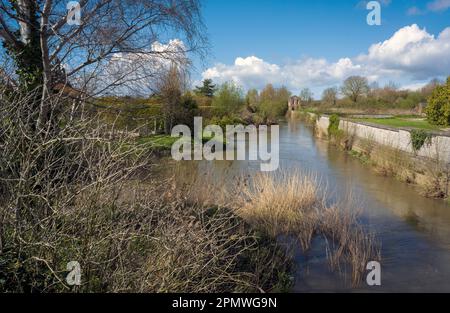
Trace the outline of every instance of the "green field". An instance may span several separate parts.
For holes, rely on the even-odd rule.
[[[393,117],[391,118],[363,118],[353,119],[354,121],[359,122],[364,122],[382,125],[397,128],[409,128],[429,130],[433,130],[437,131],[441,130],[439,126],[432,125],[424,119],[405,117]]]

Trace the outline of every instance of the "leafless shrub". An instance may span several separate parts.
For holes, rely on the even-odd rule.
[[[115,132],[114,126],[106,126],[94,116],[83,112],[82,105],[75,111],[79,113],[75,119],[70,105],[60,97],[49,98],[52,108],[59,111],[44,128],[37,128],[32,118],[23,120],[22,116],[37,116],[30,103],[30,95],[25,96],[3,97],[0,109],[0,147],[2,154],[0,169],[0,292],[189,292],[274,291],[283,289],[289,282],[279,278],[289,270],[288,256],[273,242],[258,235],[232,211],[206,205],[194,199],[186,201],[188,185],[174,191],[166,187],[174,185],[171,177],[155,178],[143,175],[151,164],[148,150],[143,149],[125,132]],[[77,260],[81,266],[82,286],[69,286],[65,279],[67,274],[66,263]]]
[[[49,114],[53,117],[42,128],[38,128],[35,122],[39,114],[33,105],[34,94],[21,95],[16,93],[3,97],[0,109],[0,146],[2,157],[0,165],[1,217],[0,251],[5,262],[6,284],[2,289],[13,285],[16,291],[36,290],[49,291],[57,282],[67,289],[59,274],[63,251],[67,252],[78,243],[82,253],[94,248],[89,240],[90,233],[96,226],[92,223],[107,209],[114,207],[115,194],[105,202],[100,196],[123,183],[145,164],[142,154],[128,145],[129,139],[125,133],[118,137],[113,135],[113,128],[102,124],[96,117],[83,116],[81,105],[77,110],[81,115],[75,118],[72,104],[60,96],[50,97],[46,100],[52,110]],[[83,210],[78,210],[81,203]],[[85,220],[86,224],[78,223]],[[16,266],[11,268],[14,261]]]

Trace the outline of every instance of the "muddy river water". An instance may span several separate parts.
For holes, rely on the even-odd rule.
[[[388,177],[383,177],[374,172],[369,166],[322,140],[315,138],[311,129],[299,121],[289,121],[280,125],[280,168],[290,170],[302,170],[315,173],[323,181],[327,182],[330,201],[340,201],[342,196],[351,193],[353,200],[361,210],[361,221],[374,232],[381,245],[382,286],[378,287],[369,287],[364,284],[357,288],[352,288],[349,277],[345,278],[345,273],[338,274],[331,271],[326,260],[324,241],[320,238],[315,239],[311,250],[306,255],[298,248],[293,248],[297,266],[293,292],[302,292],[450,292],[450,206],[448,202],[424,198],[416,188]],[[259,171],[259,162],[239,161],[223,161],[204,164],[220,173],[226,171],[228,175],[237,175],[245,171]]]

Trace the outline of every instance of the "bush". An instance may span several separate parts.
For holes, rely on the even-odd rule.
[[[339,130],[340,120],[339,116],[336,114],[334,114],[330,116],[329,120],[328,135],[330,138],[335,137],[339,134]]]
[[[410,134],[411,138],[411,143],[414,151],[416,152],[420,151],[425,144],[431,144],[432,135],[423,130],[412,130]]]
[[[257,113],[269,124],[277,122],[277,119],[285,115],[288,108],[287,103],[291,94],[286,87],[275,88],[269,83],[262,91],[259,98],[259,105],[257,109]]]
[[[401,98],[397,99],[396,103],[396,107],[408,109],[414,109],[421,103],[425,101],[425,97],[419,92],[409,92],[406,97],[407,98]]]
[[[243,120],[238,117],[232,116],[225,116],[221,118],[219,117],[214,117],[207,123],[210,125],[216,125],[220,126],[223,130],[224,131],[226,131],[226,126],[229,125],[237,125],[241,124],[244,125],[245,123]]]
[[[180,106],[177,111],[174,115],[176,124],[182,124],[187,125],[193,129],[194,123],[194,117],[198,116],[199,112],[198,105],[194,96],[191,93],[187,93],[181,97],[181,101]]]
[[[221,117],[229,115],[229,116],[239,114],[242,109],[244,105],[244,102],[241,89],[232,82],[222,84],[219,89],[216,93],[214,98],[212,102],[213,109],[215,114]]]
[[[143,99],[124,97],[120,98],[112,97],[104,97],[93,101],[92,107],[87,107],[88,110],[97,112],[104,120],[108,124],[112,125],[114,124],[116,128],[121,130],[141,128],[147,125],[154,127],[154,123],[156,122],[159,130],[163,127],[163,118],[161,100],[156,97],[148,99]]]
[[[432,93],[428,101],[428,105],[426,109],[426,112],[428,120],[431,124],[442,126],[450,126],[450,77],[449,77],[446,84],[441,86],[437,86]]]
[[[212,104],[212,98],[210,97],[205,96],[196,94],[194,94],[194,98],[200,108],[205,107],[210,107]]]
[[[279,118],[285,115],[287,110],[287,108],[286,101],[282,100],[275,100],[271,101],[265,100],[267,101],[262,101],[259,108],[259,112],[262,117],[268,122],[274,122]]]

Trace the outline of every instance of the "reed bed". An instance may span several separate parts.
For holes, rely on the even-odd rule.
[[[357,211],[349,208],[345,204],[326,206],[326,188],[315,175],[308,173],[282,171],[281,175],[257,174],[252,178],[248,179],[235,190],[235,195],[232,206],[241,217],[255,227],[266,231],[272,236],[287,235],[296,236],[303,250],[307,252],[311,247],[312,239],[319,235],[325,237],[328,243],[327,253],[330,266],[333,270],[341,271],[347,264],[352,268],[352,285],[358,285],[362,280],[366,265],[371,261],[376,261],[381,259],[380,249],[374,235],[370,233],[359,223]]]

